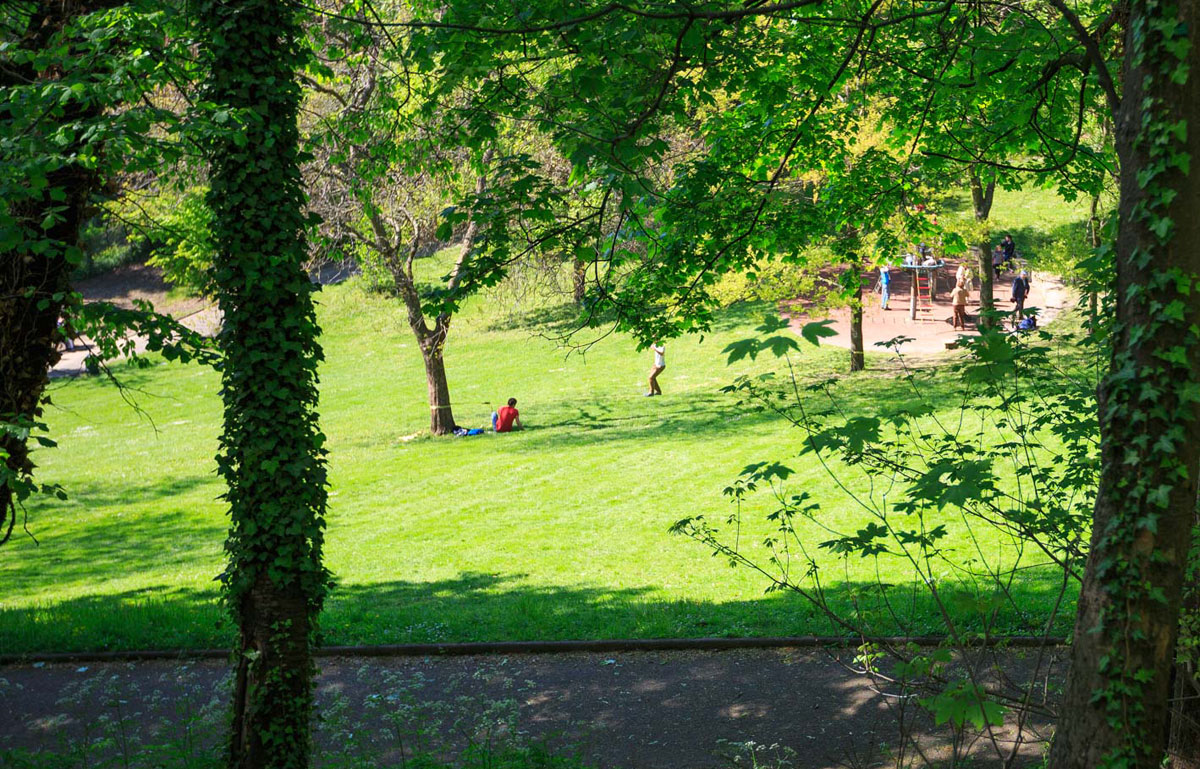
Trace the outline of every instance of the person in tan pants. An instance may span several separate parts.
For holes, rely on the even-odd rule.
[[[969,293],[963,281],[959,281],[951,293],[951,299],[953,310],[953,327],[966,330],[966,305],[969,297]]]

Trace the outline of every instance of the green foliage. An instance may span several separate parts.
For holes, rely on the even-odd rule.
[[[80,245],[96,194],[103,189],[102,183],[120,172],[135,173],[151,168],[171,153],[159,139],[175,125],[175,116],[148,96],[167,82],[182,80],[187,42],[175,8],[137,1],[126,3],[9,4],[0,36],[0,264],[4,265],[0,286],[0,417],[23,429],[3,435],[5,471],[0,479],[0,526],[8,531],[18,503],[31,487],[34,467],[28,460],[24,427],[41,421],[48,369],[56,359],[56,322],[62,314],[69,318],[79,299],[70,289],[71,272],[87,265]]]
[[[779,302],[804,297],[824,299],[823,306],[836,305],[836,298],[828,296],[830,287],[822,280],[816,270],[806,264],[824,264],[828,259],[817,257],[804,260],[805,264],[779,261],[772,259],[759,259],[750,272],[733,272],[722,275],[711,287],[711,296],[715,306],[726,307],[736,302],[748,301]]]
[[[669,3],[654,11],[601,4],[528,3],[518,12],[491,0],[415,4],[418,27],[409,43],[410,59],[429,81],[432,105],[463,97],[469,106],[438,123],[473,148],[492,141],[496,117],[540,129],[572,167],[565,186],[539,179],[519,153],[501,160],[517,194],[463,201],[476,219],[489,221],[491,234],[470,264],[462,290],[477,281],[486,285],[514,256],[530,246],[584,255],[610,266],[621,281],[603,287],[622,326],[646,341],[709,327],[713,309],[747,289],[740,277],[758,273],[764,261],[800,262],[810,248],[851,235],[881,238],[881,254],[893,254],[895,242],[934,235],[939,228],[912,210],[926,189],[958,183],[965,167],[1027,158],[1030,166],[1094,168],[1103,154],[1079,145],[1077,107],[1098,98],[1076,68],[1045,65],[1060,54],[1072,31],[1054,9],[1024,6],[1015,13],[981,13],[953,3],[938,14],[862,2],[812,6],[800,20],[769,6],[717,5],[700,10]],[[992,171],[1002,188],[1020,186],[1020,172]],[[568,217],[559,201],[581,190],[581,197]],[[961,239],[951,232],[944,239],[947,250],[962,248]],[[529,62],[550,62],[530,77]]]
[[[960,681],[933,696],[921,699],[921,704],[932,712],[936,724],[950,723],[960,728],[969,722],[981,730],[986,726],[1003,726],[1005,708],[990,698],[978,687],[969,681]]]
[[[34,495],[52,496],[60,500],[66,500],[66,493],[61,485],[36,482],[32,475],[12,465],[10,451],[0,444],[0,485],[9,489],[12,495],[12,507],[0,520],[0,544],[7,542],[12,536],[16,523],[16,508],[23,509]],[[47,436],[48,430],[44,423],[35,421],[24,415],[0,416],[0,436],[14,440],[23,446],[31,437],[41,448],[53,448],[58,444]]]
[[[212,215],[205,201],[207,189],[194,186],[181,191],[166,187],[150,195],[129,194],[113,204],[123,219],[137,224],[130,237],[131,241],[149,252],[148,264],[160,268],[168,282],[194,294],[213,298],[216,291],[213,268],[216,244],[212,235]]]
[[[863,655],[869,672],[885,657],[896,662],[880,681],[919,701],[939,722],[985,729],[1002,725],[1007,702],[1018,702],[1022,694],[989,692],[976,672],[993,653],[987,643],[994,619],[1005,612],[1023,613],[1010,588],[1019,573],[1034,570],[1060,585],[1051,615],[1022,615],[1019,633],[1034,637],[1048,634],[1073,582],[1082,581],[1088,528],[1100,471],[1099,434],[1094,400],[1095,380],[1080,375],[1105,348],[1081,343],[1074,334],[1018,336],[989,331],[959,341],[967,355],[956,364],[956,385],[947,391],[919,371],[902,370],[915,399],[904,407],[878,399],[867,415],[847,404],[833,381],[806,376],[795,346],[772,344],[773,322],[757,328],[760,336],[727,346],[731,360],[769,351],[787,359],[788,378],[781,382],[765,377],[739,377],[727,391],[742,394],[745,407],[780,414],[800,430],[799,457],[813,457],[862,516],[852,523],[827,512],[831,499],[793,490],[795,470],[776,461],[749,464],[726,493],[736,508],[722,523],[698,514],[677,522],[672,530],[696,540],[732,565],[745,567],[765,577],[770,591],[788,591],[803,598],[847,633],[868,639],[889,635],[875,614],[831,605],[828,591],[836,576],[822,550],[846,564],[866,561],[882,571],[902,562],[914,571],[910,587],[879,577],[876,587],[892,607],[904,606],[906,592],[923,593],[936,605],[946,647],[932,654],[886,641]],[[769,526],[755,549],[742,532],[761,531],[762,522]],[[826,535],[815,541],[807,533],[814,524]],[[759,495],[770,497],[773,505],[764,514]],[[951,510],[960,526],[944,517]],[[824,326],[809,324],[815,336]],[[961,623],[973,617],[970,631]]]
[[[127,231],[123,225],[102,214],[89,220],[84,229],[80,264],[74,269],[72,277],[75,281],[107,273],[142,258],[141,249],[132,244]]]

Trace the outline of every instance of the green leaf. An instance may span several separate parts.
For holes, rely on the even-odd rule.
[[[819,346],[821,338],[829,338],[837,335],[837,331],[829,327],[834,323],[834,320],[825,320],[806,323],[801,330],[801,334],[805,340],[816,346]]]

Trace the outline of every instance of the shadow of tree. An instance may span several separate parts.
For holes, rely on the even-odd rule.
[[[641,638],[830,635],[855,638],[849,630],[832,622],[802,596],[786,590],[742,600],[664,599],[656,586],[606,587],[534,584],[520,570],[501,574],[467,572],[446,579],[426,581],[395,581],[339,584],[328,599],[321,621],[321,642],[331,645]],[[0,648],[7,652],[161,649],[230,646],[233,636],[215,590],[201,591],[161,585],[154,588],[83,597],[26,608],[0,608]],[[845,581],[822,586],[828,605],[842,617],[857,617],[862,632],[871,635],[940,635],[947,632],[936,604],[921,585]],[[1050,570],[1026,573],[1011,590],[1018,613],[1007,607],[991,619],[994,602],[978,600],[980,593],[965,582],[938,587],[961,632],[982,631],[987,625],[995,635],[1040,633],[1062,579]]]

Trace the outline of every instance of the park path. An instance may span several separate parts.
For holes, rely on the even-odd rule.
[[[756,649],[749,650],[489,655],[479,656],[321,659],[318,697],[330,720],[321,726],[317,742],[325,752],[347,749],[348,734],[376,734],[391,713],[407,713],[426,727],[433,723],[440,739],[476,734],[507,708],[517,729],[532,739],[544,738],[560,750],[572,745],[592,766],[669,769],[729,766],[727,742],[752,742],[794,749],[799,768],[890,766],[885,747],[897,743],[896,700],[878,694],[865,678],[849,670],[853,652],[841,652],[842,660],[820,650]],[[222,661],[14,664],[0,667],[0,748],[50,746],[123,716],[133,731],[159,728],[180,713],[211,712],[210,734],[218,734],[228,669]],[[917,728],[931,758],[948,756],[951,733],[922,720]],[[1022,751],[1026,764],[1037,763],[1042,745],[1031,742]]]
[[[172,291],[171,285],[164,280],[160,269],[145,264],[136,263],[121,266],[110,272],[80,281],[74,286],[86,302],[103,301],[127,308],[133,308],[135,300],[149,301],[156,311],[173,317],[183,325],[206,336],[215,335],[220,328],[221,313],[212,300],[186,295],[179,291]],[[61,359],[51,370],[51,377],[78,376],[86,373],[85,360],[90,352],[88,339],[81,337],[76,340],[76,349],[72,351],[63,350]],[[310,271],[313,281],[324,285],[339,282],[351,274],[351,268],[336,264],[326,264]],[[135,348],[139,353],[145,350],[146,341],[143,337],[134,336]]]

